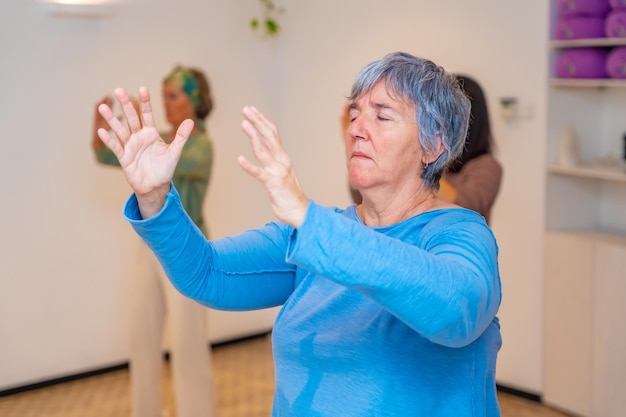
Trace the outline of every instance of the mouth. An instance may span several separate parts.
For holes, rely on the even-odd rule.
[[[363,153],[358,151],[356,151],[351,154],[351,158],[364,159],[371,159],[370,157]]]

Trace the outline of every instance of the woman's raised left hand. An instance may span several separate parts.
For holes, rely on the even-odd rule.
[[[279,220],[298,228],[304,220],[309,202],[298,181],[292,161],[285,151],[276,127],[266,116],[254,107],[246,106],[243,110],[244,119],[242,123],[242,128],[250,140],[253,152],[260,165],[255,165],[243,156],[238,157],[239,165],[250,175],[262,183],[268,192],[273,211]]]

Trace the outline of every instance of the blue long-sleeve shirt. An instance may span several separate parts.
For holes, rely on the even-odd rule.
[[[126,203],[125,216],[158,256],[174,285],[184,294],[210,307],[229,310],[247,310],[283,305],[272,330],[276,385],[273,416],[429,416],[499,416],[495,382],[496,356],[501,344],[499,325],[496,315],[501,299],[496,240],[481,215],[462,208],[436,210],[420,214],[395,225],[374,228],[363,226],[353,205],[344,210],[322,207],[311,201],[304,221],[299,229],[277,222],[234,236],[208,242],[183,212],[176,190],[172,188],[162,212],[149,219],[142,221],[134,196]]]

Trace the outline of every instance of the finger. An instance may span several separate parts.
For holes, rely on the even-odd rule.
[[[143,86],[139,88],[139,92],[140,108],[143,120],[144,126],[156,127],[155,125],[153,113],[150,100],[150,95],[148,89]]]
[[[99,137],[102,141],[114,154],[120,161],[123,153],[123,148],[118,140],[112,137],[106,129],[100,128],[97,132]]]
[[[119,120],[114,116],[112,111],[110,107],[106,104],[102,104],[98,106],[98,110],[111,129],[117,136],[120,141],[124,144],[126,143],[129,137],[129,133]]]
[[[253,153],[259,162],[266,166],[272,164],[275,160],[271,153],[266,144],[263,140],[257,129],[247,120],[243,120],[241,125],[244,132],[249,138]]]
[[[251,176],[262,182],[263,182],[262,175],[263,177],[263,170],[259,167],[253,164],[249,161],[243,156],[238,156],[238,162],[241,168],[247,173]]]
[[[194,127],[194,123],[192,119],[187,119],[182,122],[178,128],[175,136],[170,145],[170,147],[176,154],[180,154]]]
[[[267,152],[274,160],[287,165],[290,161],[283,147],[278,130],[275,126],[264,114],[254,107],[246,106],[244,109],[244,115],[250,126],[246,125],[245,128],[248,135],[252,134],[256,136]],[[256,149],[261,151],[261,148]]]
[[[264,114],[254,107],[250,106],[246,106],[243,110],[244,115],[249,122],[251,123],[268,145],[272,145],[277,142],[280,142],[278,132],[275,126]]]
[[[141,122],[139,116],[136,111],[131,100],[128,96],[126,92],[123,88],[116,88],[114,93],[118,100],[122,108],[129,128],[131,133],[135,133],[141,129]]]

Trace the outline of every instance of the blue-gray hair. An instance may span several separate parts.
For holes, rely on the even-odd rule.
[[[415,108],[419,142],[425,152],[436,152],[438,142],[437,137],[438,133],[445,150],[437,160],[426,167],[422,173],[424,185],[437,190],[441,176],[446,168],[461,155],[465,142],[470,118],[470,101],[459,85],[457,78],[431,61],[401,51],[389,54],[378,60],[371,62],[362,69],[354,81],[349,99],[353,100],[372,89],[378,81],[384,79],[389,93],[393,97],[407,102]]]

